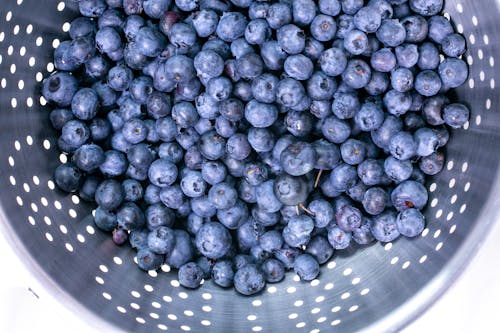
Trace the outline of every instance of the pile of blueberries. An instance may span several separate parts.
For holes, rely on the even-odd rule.
[[[95,225],[112,235],[115,244],[129,243],[137,252],[137,265],[144,270],[157,270],[164,264],[177,269],[180,285],[194,289],[209,277],[220,287],[234,287],[240,294],[249,295],[261,291],[267,283],[280,282],[290,268],[303,280],[314,280],[335,251],[376,241],[391,242],[401,235],[414,238],[426,227],[422,210],[427,204],[426,176],[440,173],[445,162],[443,148],[449,139],[448,127],[461,128],[470,118],[467,106],[450,102],[445,93],[465,83],[469,68],[462,59],[467,43],[442,14],[443,0],[148,0],[78,0],[81,16],[71,22],[70,40],[61,42],[53,54],[57,71],[43,81],[42,94],[53,107],[49,119],[59,133],[58,146],[70,159],[55,170],[55,181],[61,190],[78,193],[82,199],[96,203]]]

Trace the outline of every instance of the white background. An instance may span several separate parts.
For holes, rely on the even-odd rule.
[[[498,257],[500,250],[500,223],[497,223],[490,232],[478,254],[461,277],[444,296],[421,317],[402,332],[405,333],[440,332],[468,333],[473,332],[487,332],[498,331],[497,325],[498,311],[500,307],[500,268]],[[38,333],[97,333],[97,330],[63,307],[49,295],[27,271],[9,247],[7,242],[0,235],[0,252],[2,256],[2,279],[0,283],[0,332],[15,333],[24,333],[34,331]],[[31,288],[39,297],[36,297],[29,289]]]

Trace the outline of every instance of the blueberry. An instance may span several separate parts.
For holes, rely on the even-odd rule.
[[[372,159],[367,159],[357,166],[357,171],[358,175],[362,182],[366,185],[371,186],[380,184],[384,173],[384,166],[380,161]]]
[[[353,89],[358,89],[362,88],[366,86],[370,80],[371,76],[371,70],[369,65],[364,61],[360,59],[354,59],[349,61],[345,70],[342,74],[342,78],[344,82],[350,87],[355,88]]]
[[[425,126],[425,121],[421,115],[414,113],[407,113],[404,118],[404,124],[406,129],[410,131],[414,131],[420,129]]]
[[[310,114],[305,112],[295,111],[289,111],[285,117],[284,123],[288,132],[296,137],[305,137],[309,135],[313,128],[313,120]]]
[[[400,160],[407,160],[411,158],[416,155],[417,145],[412,135],[407,132],[401,131],[393,136],[390,140],[389,145],[389,150],[392,156]]]
[[[299,177],[295,177],[285,174],[284,174],[277,177],[274,182],[274,194],[278,200],[282,203],[286,205],[297,205],[303,203],[306,199],[308,195],[307,189],[307,185],[304,179]]]
[[[337,88],[337,83],[334,78],[327,75],[322,71],[315,71],[312,75],[307,82],[307,92],[310,97],[316,100],[326,100],[331,99]]]
[[[219,54],[214,51],[210,50],[203,50],[198,53],[194,58],[193,66],[196,70],[198,77],[208,80],[219,76],[223,73],[224,67],[224,60]]]
[[[143,212],[135,203],[130,202],[126,202],[122,205],[121,205],[117,213],[117,218],[118,226],[126,230],[130,230],[130,231],[144,228],[145,222],[145,218]],[[97,195],[96,197],[96,203],[97,201]]]
[[[341,9],[341,5],[339,0],[319,0],[318,3],[319,11],[324,14],[332,16],[336,16],[340,13]]]
[[[160,187],[160,192],[159,196],[162,203],[167,207],[173,209],[178,209],[184,202],[185,198],[181,189],[179,185],[175,184],[173,185],[164,187]]]
[[[201,118],[210,119],[215,119],[217,116],[219,111],[218,108],[219,103],[214,99],[207,93],[201,93],[195,100],[195,105],[198,112]]]
[[[421,15],[426,16],[432,16],[437,14],[442,10],[443,6],[443,0],[409,0],[409,4],[411,9],[415,12]]]
[[[313,256],[309,254],[300,254],[295,260],[294,265],[294,269],[295,273],[299,276],[301,280],[306,281],[310,281],[314,279],[319,275],[320,269],[319,264]]]
[[[434,43],[429,42],[425,42],[419,46],[419,56],[418,65],[420,69],[425,70],[430,70],[437,69],[440,62],[440,58],[439,51]]]
[[[335,21],[333,17],[326,15],[320,14],[315,16],[310,25],[310,30],[312,37],[321,42],[325,42],[333,40],[337,31],[337,26]]]
[[[347,66],[347,57],[345,53],[341,50],[337,48],[331,48],[326,50],[322,53],[320,57],[319,62],[321,68],[324,73],[330,76],[335,76],[339,75],[343,73]]]
[[[351,128],[349,124],[345,121],[340,119],[335,116],[330,116],[325,118],[321,128],[322,133],[325,138],[329,141],[334,143],[339,144],[345,141],[350,136],[351,132]]]
[[[254,264],[249,264],[237,270],[234,276],[234,286],[236,290],[240,293],[244,295],[252,295],[257,293],[261,291],[265,286],[265,278],[261,271]]]
[[[128,41],[132,41],[134,40],[137,33],[145,24],[144,20],[141,16],[137,15],[128,15],[126,19],[123,29],[124,34]]]
[[[246,40],[249,44],[255,45],[261,45],[271,37],[271,29],[268,23],[265,19],[260,18],[258,19],[254,19],[249,22],[246,27],[244,35]]]
[[[448,20],[443,16],[433,16],[428,19],[428,26],[429,30],[428,34],[428,38],[438,44],[441,44],[445,37],[455,32],[454,30],[449,20]]]
[[[408,16],[411,14],[411,10],[410,7],[406,1],[402,3],[395,3],[394,6],[394,10],[393,17],[396,18],[400,19]]]
[[[436,72],[429,70],[424,70],[418,74],[415,80],[415,90],[420,94],[428,97],[437,95],[441,89],[442,85],[441,80],[439,76]]]
[[[149,205],[145,212],[146,222],[149,230],[153,230],[162,227],[173,227],[175,217],[172,210],[160,203]]]
[[[221,182],[212,186],[208,192],[208,198],[214,207],[218,209],[227,209],[232,207],[236,204],[238,196],[237,191],[228,184],[223,182]]]
[[[372,54],[370,62],[372,67],[377,71],[382,72],[389,72],[395,68],[397,61],[396,57],[390,48],[382,48]]]
[[[54,180],[57,186],[62,190],[66,192],[75,192],[79,189],[81,184],[83,180],[83,176],[80,170],[74,165],[70,163],[62,164],[57,167],[54,172]]]
[[[283,26],[277,30],[277,40],[279,45],[283,50],[289,54],[296,54],[300,53],[304,50],[305,46],[305,32],[295,25],[291,24],[288,24]]]
[[[116,214],[103,209],[101,207],[97,207],[95,211],[94,221],[97,227],[102,230],[104,231],[108,231],[108,232],[113,230],[118,227],[116,216]]]
[[[240,133],[238,133],[231,136],[228,140],[226,146],[226,151],[228,155],[232,158],[239,160],[243,160],[249,156],[251,152],[251,147],[246,136]]]
[[[200,138],[198,143],[198,147],[202,155],[206,158],[210,160],[216,160],[222,157],[225,153],[226,143],[224,138],[213,131],[210,131],[203,134]]]
[[[284,170],[289,174],[293,176],[297,176],[304,175],[309,172],[314,168],[317,159],[317,155],[312,145],[305,142],[297,142],[286,147],[281,154],[280,159],[281,164]]]
[[[309,217],[304,215],[298,216],[293,216],[289,221],[287,225],[283,230],[283,238],[288,245],[292,247],[301,247],[309,243],[311,237],[311,233],[314,228],[314,224],[313,219]]]
[[[258,54],[254,53],[247,53],[241,57],[236,60],[236,68],[237,72],[242,78],[247,79],[253,79],[257,77],[262,74],[264,65],[263,60]]]
[[[362,202],[363,207],[366,212],[371,215],[378,215],[382,213],[385,209],[389,201],[389,196],[385,190],[379,187],[372,187],[366,191],[363,197]]]
[[[175,237],[175,244],[173,248],[166,256],[166,263],[172,267],[179,268],[185,264],[193,260],[194,256],[194,250],[191,237],[186,231],[178,229],[174,229]]]
[[[156,253],[161,254],[165,254],[171,252],[175,244],[175,235],[173,230],[165,226],[159,226],[153,230],[148,234],[147,241],[148,246],[150,250]]]
[[[198,6],[198,1],[190,0],[175,0],[175,5],[181,10],[186,12],[195,10]]]
[[[380,28],[379,28],[376,33],[377,38],[385,45],[389,47],[395,47],[401,44],[405,41],[406,37],[406,31],[403,25],[396,19],[386,19],[382,21]]]
[[[468,120],[470,116],[470,112],[468,108],[464,105],[459,103],[454,103],[446,106],[443,111],[443,119],[447,125],[453,128],[459,128],[463,127]]]
[[[347,14],[354,15],[357,11],[363,7],[363,0],[341,0],[342,10],[343,12]]]
[[[337,166],[340,160],[340,151],[338,146],[323,139],[313,142],[313,146],[317,154],[317,159],[315,169],[330,170]]]
[[[383,101],[386,108],[389,113],[397,116],[401,116],[410,110],[412,102],[412,96],[407,92],[401,92],[394,89],[387,92],[384,96]],[[405,82],[409,82],[406,79]]]
[[[258,207],[267,213],[273,213],[278,212],[281,208],[283,204],[279,200],[275,194],[274,190],[275,180],[268,180],[256,186],[256,199]]]
[[[390,82],[389,78],[387,74],[382,72],[375,72],[377,71],[373,72],[370,80],[366,86],[364,87],[367,93],[372,96],[377,96],[381,95],[386,92],[389,88]]]
[[[215,161],[207,161],[203,162],[201,171],[202,177],[205,181],[211,185],[217,184],[221,182],[226,178],[227,174],[227,170],[225,166],[221,162]]]
[[[388,156],[384,163],[384,170],[389,178],[397,183],[399,183],[408,179],[409,179],[412,173],[413,169],[412,163],[408,160],[403,161],[396,158],[392,156]]]
[[[215,32],[218,24],[219,17],[215,11],[211,10],[200,10],[193,18],[192,23],[195,30],[199,37],[207,37]]]
[[[234,96],[238,98],[242,101],[247,102],[254,98],[253,97],[250,83],[246,82],[247,81],[240,80],[234,85],[233,94]]]
[[[355,124],[363,131],[372,131],[378,129],[382,124],[384,120],[384,113],[380,105],[373,103],[364,103],[361,107],[359,111],[355,115]]]
[[[279,2],[280,3],[274,3],[270,5],[267,11],[267,16],[265,17],[269,25],[273,29],[278,29],[284,25],[291,23],[292,19],[292,12],[290,7],[287,3],[283,3]]]
[[[338,43],[342,43],[341,39],[345,38],[346,34],[350,31],[354,29],[355,29],[354,21],[354,17],[351,15],[345,14],[343,14],[337,17],[337,33],[336,37],[340,39]]]
[[[457,58],[464,54],[466,50],[466,42],[463,36],[454,32],[453,34],[450,34],[443,39],[441,44],[442,50],[444,54],[450,57],[455,57]]]
[[[372,220],[365,217],[363,217],[362,223],[360,227],[353,230],[352,234],[352,238],[357,244],[364,245],[370,244],[374,239],[370,229],[371,221]]]
[[[377,31],[381,24],[382,18],[380,11],[376,7],[372,6],[367,6],[359,9],[355,15],[353,21],[356,27],[360,30],[366,33],[373,33]]]
[[[354,139],[350,138],[340,145],[340,149],[341,155],[343,160],[348,164],[353,165],[357,165],[361,163],[365,159],[366,153],[366,149],[365,144],[361,141]]]
[[[137,253],[137,263],[139,267],[143,270],[147,271],[152,270],[156,270],[160,268],[164,261],[164,255],[159,254],[155,253],[146,247],[141,249]]]
[[[419,167],[422,172],[428,175],[435,175],[442,171],[444,167],[445,159],[444,154],[440,152],[437,152],[422,158],[419,163]]]
[[[326,263],[332,256],[334,252],[333,248],[328,241],[324,236],[317,235],[313,237],[309,243],[306,248],[306,253],[314,257],[314,258],[320,265]]]
[[[247,25],[247,21],[244,15],[238,12],[227,12],[221,16],[216,29],[217,36],[223,40],[229,42],[231,42],[244,35],[244,32]]]
[[[263,128],[271,126],[278,118],[278,111],[275,105],[271,104],[263,103],[259,102],[256,100],[250,100],[245,107],[245,119],[253,126],[259,128]],[[284,88],[280,90],[282,80],[278,85],[277,89],[280,91],[284,91],[293,93],[295,90],[289,90]],[[284,99],[288,101],[288,95],[282,95],[278,93],[278,98]]]
[[[170,7],[171,1],[169,0],[145,0],[143,3],[143,9],[146,14],[147,15],[152,18],[157,19],[161,18],[162,14]]]
[[[130,232],[129,237],[129,242],[132,248],[139,250],[142,249],[147,248],[147,237],[149,232],[146,228],[141,230],[135,230]]]
[[[92,57],[84,64],[85,68],[85,75],[91,80],[100,80],[105,79],[110,67],[110,63],[102,55],[97,55]]]
[[[396,223],[396,211],[388,210],[372,218],[371,231],[376,240],[383,242],[390,242],[394,240],[400,236]]]
[[[391,196],[391,200],[394,206],[398,211],[402,211],[410,208],[423,209],[427,203],[428,198],[428,194],[426,189],[423,185],[419,183],[414,181],[408,180],[400,184],[392,191]]]
[[[148,172],[148,177],[152,184],[160,187],[164,187],[172,185],[175,181],[177,177],[178,173],[177,167],[171,162],[166,159],[158,159],[151,163]]]
[[[300,55],[292,55],[287,58],[284,63],[284,69],[288,76],[294,79],[299,80],[306,80],[311,77],[313,72],[314,66],[311,60],[307,57],[303,55],[299,54]]]
[[[202,177],[201,172],[196,171],[188,170],[182,177],[180,184],[182,190],[184,194],[188,197],[198,197],[204,194],[206,189],[207,185]]]
[[[345,49],[349,52],[354,55],[360,55],[367,51],[368,47],[368,39],[367,35],[363,32],[357,29],[353,29],[346,34],[343,45]]]
[[[419,57],[418,46],[414,44],[403,44],[395,48],[395,51],[398,65],[402,67],[409,68],[413,67],[418,61]]]
[[[269,170],[265,164],[258,162],[250,162],[245,164],[243,168],[243,176],[244,180],[248,182],[250,185],[255,186],[261,184],[268,179]]]
[[[95,34],[97,30],[97,27],[96,22],[86,17],[78,17],[73,20],[72,21],[70,26],[69,35],[72,39],[76,39],[76,38]]]
[[[96,47],[101,53],[109,53],[115,51],[123,46],[120,34],[118,32],[115,28],[111,27],[103,27],[98,30],[95,37]]]
[[[197,39],[196,32],[193,27],[185,23],[177,22],[172,25],[168,32],[168,39],[175,47],[180,48],[187,48],[191,47],[195,45]],[[140,32],[146,28],[142,28],[136,38],[136,40],[139,40]]]
[[[327,237],[328,241],[333,248],[337,250],[339,250],[346,249],[350,244],[352,238],[352,234],[350,232],[346,232],[341,229],[336,225],[332,225],[334,226],[327,228],[328,232]]]
[[[237,200],[235,204],[231,207],[224,209],[217,209],[217,217],[220,223],[224,225],[227,229],[236,229],[245,223],[249,216],[248,211],[247,204],[239,200]]]
[[[228,260],[224,260],[216,262],[212,269],[211,277],[216,285],[223,287],[229,287],[233,285],[233,281],[235,272],[234,271],[232,262]]]
[[[392,18],[393,14],[393,9],[390,0],[370,0],[368,3],[369,6],[372,6],[378,10],[380,14],[382,19]]]
[[[86,17],[98,17],[102,15],[105,10],[106,10],[107,6],[106,2],[103,0],[81,0],[78,4],[78,8],[80,12],[80,14]]]
[[[248,133],[248,142],[253,149],[257,152],[268,152],[272,150],[275,144],[276,139],[273,133],[269,129],[265,128],[251,128]]]
[[[212,259],[218,259],[224,256],[228,252],[232,242],[231,236],[228,230],[224,226],[219,223],[215,222],[208,222],[203,225],[198,232],[195,238],[195,243],[198,250],[205,256]]]
[[[444,124],[445,122],[443,118],[443,110],[445,105],[449,103],[448,99],[443,95],[436,95],[425,100],[422,107],[422,114],[425,121],[429,124],[435,126]]]
[[[237,229],[237,234],[238,244],[239,248],[243,251],[247,251],[252,247],[258,244],[260,236],[265,232],[264,226],[256,222],[253,218],[249,218],[246,222]]]
[[[401,67],[396,69],[391,72],[391,84],[392,88],[398,92],[403,93],[410,91],[414,85],[414,78],[413,74],[409,68]]]
[[[439,138],[436,132],[429,128],[425,128],[418,129],[414,134],[414,138],[417,145],[417,156],[428,156],[435,152],[439,144]]]
[[[215,130],[218,134],[224,138],[229,138],[236,134],[238,124],[230,121],[223,117],[217,117],[217,119],[215,119]]]
[[[178,279],[180,284],[184,287],[193,289],[197,288],[201,285],[201,281],[203,277],[203,272],[199,265],[193,262],[188,262],[180,267],[178,271]]]
[[[225,100],[229,98],[232,91],[232,85],[231,81],[227,78],[222,76],[218,76],[220,77],[213,78],[209,80],[206,86],[206,90],[211,97],[215,100],[219,102]]]
[[[53,103],[60,107],[67,107],[71,105],[73,97],[77,91],[78,84],[76,79],[68,73],[64,72],[57,72],[42,81],[42,94],[45,99],[49,102]]]
[[[393,136],[397,133],[401,131],[403,127],[402,121],[398,118],[392,115],[388,115],[385,119],[380,128],[371,132],[371,137],[373,141],[378,147],[388,150],[389,148],[389,143]]]
[[[50,113],[49,117],[53,128],[57,130],[62,130],[62,129],[67,122],[74,119],[75,118],[72,112],[68,109],[55,109],[50,112]]]
[[[78,168],[85,172],[89,173],[93,172],[98,169],[105,159],[104,152],[100,146],[93,144],[85,144],[78,148],[75,152],[73,156],[73,161]]]
[[[410,237],[415,237],[421,234],[425,226],[425,218],[419,210],[412,208],[399,213],[396,219],[396,225],[399,231],[403,236]]]
[[[331,102],[328,100],[312,100],[309,111],[312,115],[321,120],[325,119],[329,114],[330,116],[331,108]],[[315,127],[313,124],[315,130],[319,131],[321,130],[321,126],[317,123]]]
[[[261,45],[260,50],[260,54],[265,65],[268,69],[273,70],[278,70],[282,69],[284,62],[288,55],[281,47],[278,42],[279,41],[270,40]]]
[[[413,16],[408,16],[401,19],[401,22],[404,27],[406,31],[406,42],[413,43],[423,42],[427,36],[429,29],[428,24],[424,17],[417,15],[411,15]]]
[[[334,189],[338,191],[345,191],[356,184],[358,178],[357,174],[357,170],[355,167],[345,163],[342,163],[333,169],[330,175],[330,181]]]
[[[122,130],[122,133],[126,140],[132,144],[136,144],[141,142],[145,140],[148,134],[148,130],[144,122],[145,121],[135,118],[131,119],[124,123]]]
[[[186,82],[190,80],[195,77],[196,73],[193,63],[192,59],[186,56],[182,55],[175,55],[168,59],[165,64],[165,72],[164,74],[166,79],[176,82]]]
[[[269,8],[269,4],[266,2],[258,2],[254,1],[250,3],[248,10],[248,15],[251,20],[258,19],[263,19],[267,17],[267,13]]]

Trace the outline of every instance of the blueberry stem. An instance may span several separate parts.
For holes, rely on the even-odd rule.
[[[315,213],[306,208],[303,204],[300,204],[297,206],[301,208],[299,209],[301,209],[309,215],[310,215],[314,217],[315,215]]]
[[[323,173],[323,169],[320,169],[316,177],[314,184],[314,188],[317,188],[322,174]]]

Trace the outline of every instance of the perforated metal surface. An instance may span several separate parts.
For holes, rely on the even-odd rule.
[[[413,240],[401,239],[393,243],[372,245],[339,252],[323,267],[319,278],[309,283],[302,282],[292,274],[288,274],[284,282],[268,286],[264,293],[254,297],[243,297],[230,290],[222,290],[209,281],[195,291],[180,288],[175,274],[165,265],[160,272],[143,273],[132,263],[134,252],[126,248],[116,247],[108,236],[95,229],[90,214],[92,207],[79,201],[76,196],[68,196],[55,189],[51,176],[58,159],[64,162],[66,157],[57,152],[55,136],[48,123],[48,108],[39,94],[40,81],[55,68],[50,61],[54,49],[66,36],[71,19],[77,15],[74,2],[25,0],[2,1],[0,13],[0,219],[26,261],[49,287],[76,301],[93,315],[124,330],[137,332],[178,331],[247,332],[331,332],[333,326],[342,333],[365,329],[396,330],[417,314],[452,281],[459,268],[467,259],[463,254],[473,252],[479,234],[486,231],[490,216],[485,213],[494,207],[489,198],[499,171],[500,138],[499,91],[496,85],[500,75],[494,63],[500,59],[498,18],[500,13],[495,1],[446,1],[446,11],[453,19],[458,31],[467,38],[469,49],[466,55],[470,68],[470,78],[465,86],[457,90],[457,99],[469,103],[472,111],[471,121],[463,129],[454,131],[447,152],[447,165],[442,173],[429,181],[430,199],[426,213],[428,226],[420,238]]]

